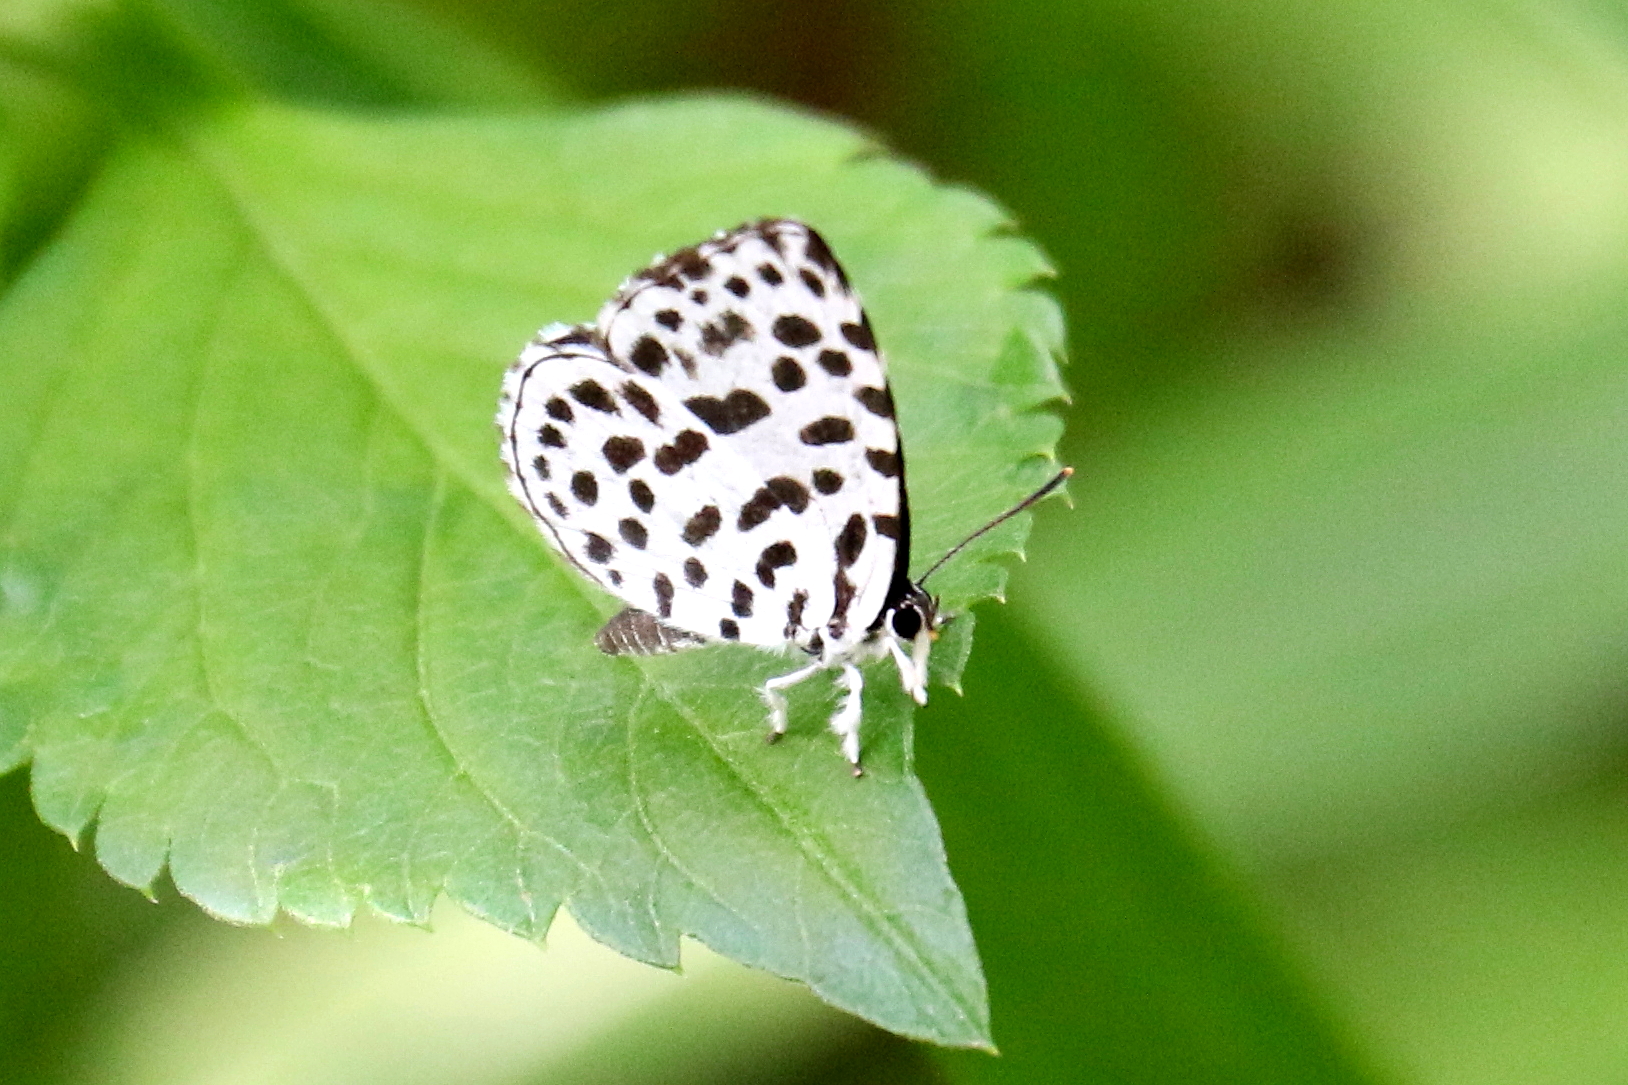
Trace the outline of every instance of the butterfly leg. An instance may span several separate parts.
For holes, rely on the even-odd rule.
[[[843,755],[852,763],[854,776],[863,775],[859,762],[860,754],[859,731],[862,715],[862,700],[863,678],[858,668],[851,663],[843,663],[837,681],[845,690],[842,702],[830,721],[830,729],[841,738],[841,748]]]
[[[903,688],[918,705],[925,705],[927,700],[925,661],[906,654],[897,639],[888,638],[887,644],[898,670]]]
[[[825,668],[823,664],[816,662],[789,673],[768,679],[760,690],[760,695],[769,708],[771,730],[767,737],[767,742],[777,741],[787,730],[788,722],[786,701],[782,691],[800,683]]]

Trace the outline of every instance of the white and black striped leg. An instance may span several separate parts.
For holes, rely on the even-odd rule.
[[[768,679],[760,690],[760,694],[770,711],[770,731],[765,740],[772,743],[785,734],[788,724],[787,703],[782,691],[800,683],[824,668],[823,664],[816,662],[789,673]]]
[[[860,757],[859,729],[862,717],[862,700],[863,678],[858,668],[850,663],[843,663],[837,679],[845,691],[843,699],[837,710],[830,719],[830,729],[841,738],[841,750],[853,767],[853,772],[856,777],[863,774],[859,763]]]

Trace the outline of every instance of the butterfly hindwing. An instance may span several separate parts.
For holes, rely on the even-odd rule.
[[[757,480],[750,467],[726,450],[713,447],[677,399],[657,382],[618,366],[605,353],[590,329],[578,328],[532,344],[511,371],[506,386],[511,399],[504,443],[512,490],[558,548],[586,576],[617,597],[675,626],[712,639],[723,635],[719,622],[731,613],[728,585],[684,583],[686,563],[696,559],[729,560],[714,540],[723,518],[717,504],[745,501]]]

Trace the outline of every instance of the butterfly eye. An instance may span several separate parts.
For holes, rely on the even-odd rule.
[[[896,635],[905,640],[914,640],[922,628],[922,615],[912,604],[906,604],[895,611],[892,617],[891,624]]]

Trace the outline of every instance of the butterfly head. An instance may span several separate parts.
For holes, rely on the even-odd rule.
[[[891,611],[888,621],[892,633],[900,640],[914,644],[924,638],[929,641],[937,639],[940,622],[938,614],[939,599],[928,594],[917,584],[912,583],[908,590]]]

